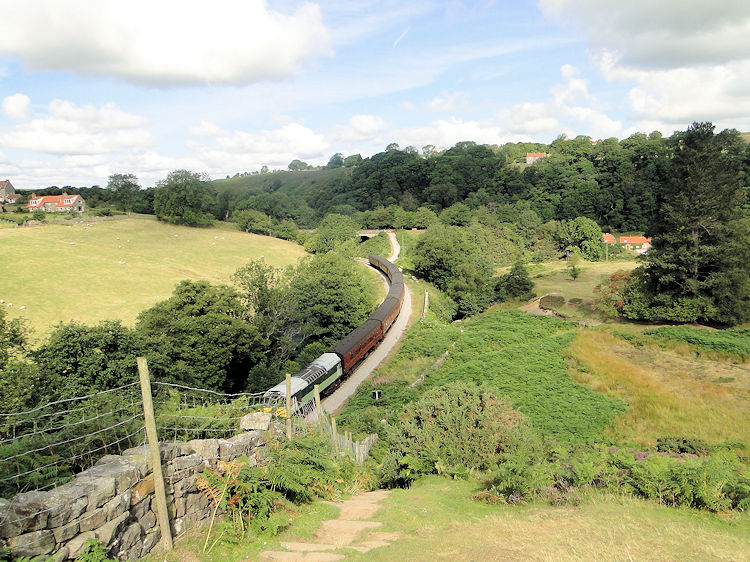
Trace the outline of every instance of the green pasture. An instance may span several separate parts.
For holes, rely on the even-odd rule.
[[[38,338],[46,334],[55,323],[75,320],[90,324],[107,319],[122,320],[124,324],[132,325],[138,313],[170,295],[176,283],[184,279],[204,279],[214,283],[228,283],[236,269],[251,259],[262,257],[273,266],[285,266],[296,262],[305,252],[299,245],[274,238],[218,228],[200,229],[175,226],[145,218],[107,221],[77,220],[70,223],[0,229],[0,297],[10,317],[23,316]]]
[[[549,293],[558,293],[567,299],[578,298],[591,300],[595,298],[594,289],[607,277],[620,270],[631,271],[639,264],[635,259],[621,259],[609,261],[591,262],[579,260],[580,275],[574,280],[570,277],[565,260],[559,260],[537,264],[527,264],[527,268],[534,283],[534,289],[539,297]]]

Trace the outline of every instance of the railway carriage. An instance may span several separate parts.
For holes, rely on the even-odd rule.
[[[291,377],[291,396],[300,406],[313,399],[314,386],[319,385],[322,391],[355,368],[383,338],[398,316],[403,301],[405,288],[402,274],[398,268],[390,262],[372,253],[368,258],[371,265],[381,270],[390,280],[390,288],[385,299],[368,318],[363,324],[356,328],[320,357]],[[266,391],[266,396],[282,399],[286,397],[286,382],[284,381]]]

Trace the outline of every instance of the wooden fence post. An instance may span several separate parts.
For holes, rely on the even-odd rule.
[[[334,453],[336,457],[338,457],[339,451],[339,445],[337,432],[336,421],[335,417],[331,416],[332,434],[332,438],[334,449]]]
[[[286,373],[286,435],[289,440],[292,440],[292,431],[291,408],[291,377],[290,373]]]
[[[322,418],[323,414],[321,404],[319,385],[314,385],[314,396],[316,411],[316,419],[319,425],[323,422]]]
[[[146,432],[153,468],[153,473],[157,518],[161,532],[161,545],[167,549],[171,550],[173,545],[166,500],[165,487],[163,478],[159,445],[154,413],[151,387],[147,361],[144,357],[138,357],[137,360],[142,396]]]

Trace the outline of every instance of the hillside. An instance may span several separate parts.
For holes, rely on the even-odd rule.
[[[342,179],[352,172],[349,168],[336,168],[334,169],[320,169],[300,171],[277,171],[261,174],[239,175],[231,178],[215,180],[211,183],[219,194],[226,193],[233,195],[241,194],[280,193],[296,197],[304,197],[313,195],[321,191],[333,182]]]
[[[0,297],[9,314],[26,318],[37,337],[42,336],[56,323],[77,320],[90,324],[106,319],[119,319],[131,326],[139,312],[168,297],[178,281],[185,279],[204,279],[214,283],[227,283],[235,270],[250,259],[262,256],[272,266],[285,266],[295,262],[305,253],[301,246],[282,240],[224,229],[199,229],[175,226],[148,219],[128,219],[96,222],[80,221],[62,224],[0,230],[0,241],[5,249],[0,255]]]

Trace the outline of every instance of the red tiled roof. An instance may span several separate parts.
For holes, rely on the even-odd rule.
[[[642,236],[620,236],[620,244],[642,244],[651,242],[651,238],[647,238]]]
[[[545,157],[547,153],[543,152],[537,152],[535,153],[527,153],[526,157]]]
[[[614,244],[615,242],[615,236],[609,233],[603,233],[603,238],[605,242],[606,243],[610,244]]]
[[[30,199],[27,205],[29,207],[40,207],[48,203],[53,204],[58,208],[65,208],[74,206],[74,205],[80,197],[79,195],[61,195],[57,196],[43,196]]]

